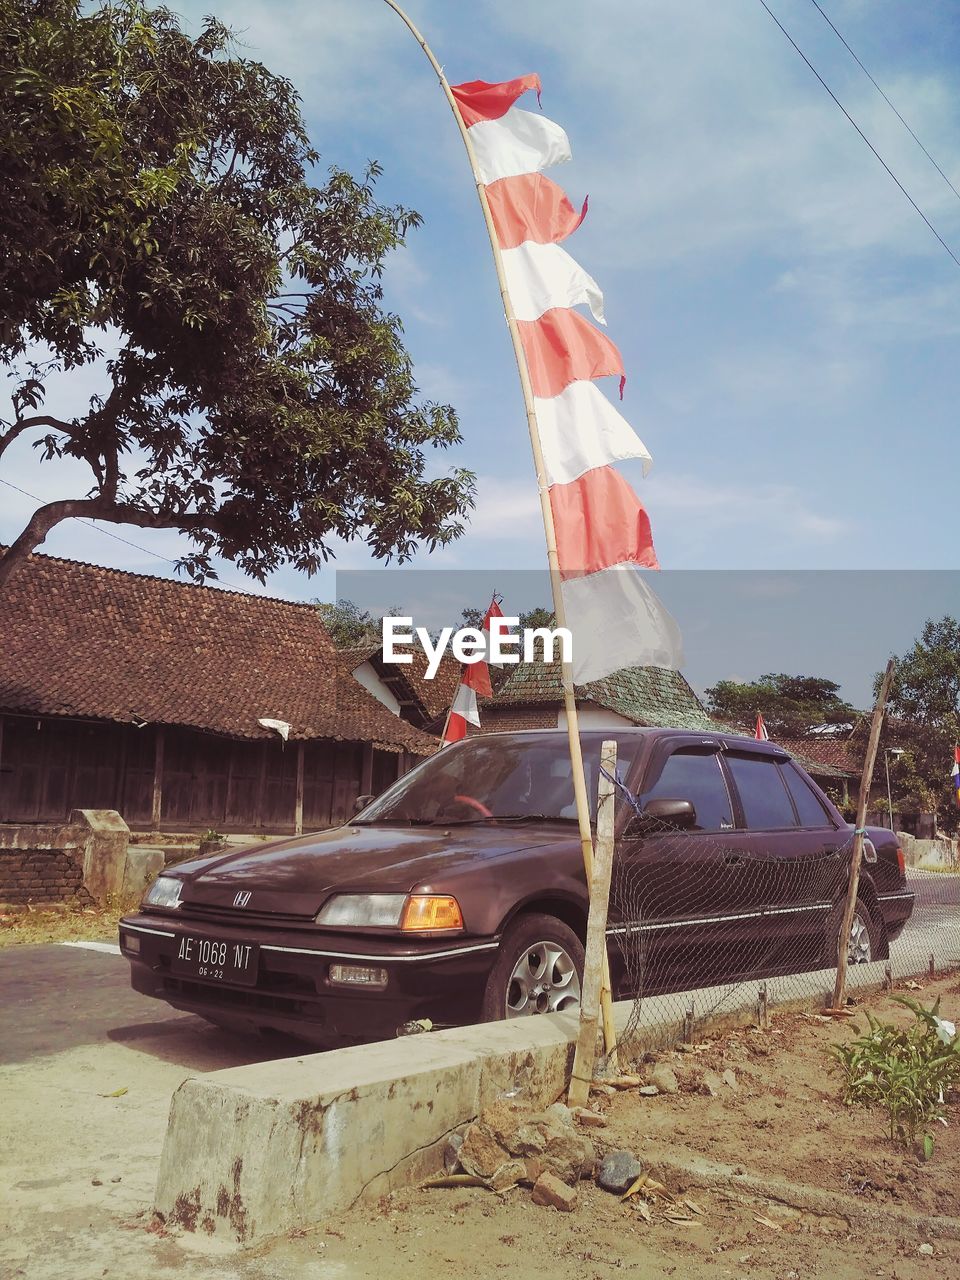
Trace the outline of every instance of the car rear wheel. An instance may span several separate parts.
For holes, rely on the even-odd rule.
[[[513,1018],[553,1012],[579,1010],[584,959],[584,946],[574,931],[560,920],[544,913],[520,916],[504,933],[497,959],[488,979],[483,1005],[483,1018],[487,1021]]]

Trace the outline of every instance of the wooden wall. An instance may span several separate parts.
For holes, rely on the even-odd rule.
[[[152,822],[158,734],[163,735],[160,829],[285,832],[294,830],[297,793],[297,742],[283,743],[278,737],[254,742],[233,740],[176,727],[122,725],[6,715],[0,718],[0,822],[59,821],[75,808],[110,808],[118,810],[132,828],[149,828]],[[339,824],[352,815],[354,799],[366,788],[376,793],[397,777],[402,757],[361,744],[319,740],[303,743],[303,830],[310,831]]]

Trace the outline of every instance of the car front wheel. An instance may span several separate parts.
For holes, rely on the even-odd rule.
[[[483,1019],[489,1021],[579,1009],[584,958],[584,946],[574,931],[560,920],[545,914],[532,914],[519,917],[506,930],[502,939],[497,959],[488,979],[483,1004]]]

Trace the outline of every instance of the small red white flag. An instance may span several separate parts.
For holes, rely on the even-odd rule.
[[[487,661],[479,661],[471,664],[464,664],[461,671],[461,679],[448,715],[441,746],[461,740],[467,736],[467,724],[480,728],[480,723],[477,696],[491,697],[492,691]],[[489,624],[491,617],[503,617],[495,595],[481,623],[489,654]]]
[[[769,735],[763,719],[762,714],[758,713],[757,716],[755,732],[755,739],[765,741],[769,741]]]

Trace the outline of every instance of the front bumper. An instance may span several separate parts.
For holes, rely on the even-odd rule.
[[[347,1043],[392,1037],[402,1023],[424,1018],[445,1026],[467,1024],[479,1018],[484,988],[498,948],[497,939],[436,939],[428,941],[342,934],[300,929],[268,929],[259,924],[249,927],[141,912],[121,919],[119,929],[121,951],[130,963],[133,989],[239,1031],[278,1030],[321,1044]],[[259,961],[255,985],[201,980],[172,972],[172,962],[184,936],[259,946]],[[347,987],[330,982],[330,965],[340,962],[376,966],[388,972],[383,990]]]

